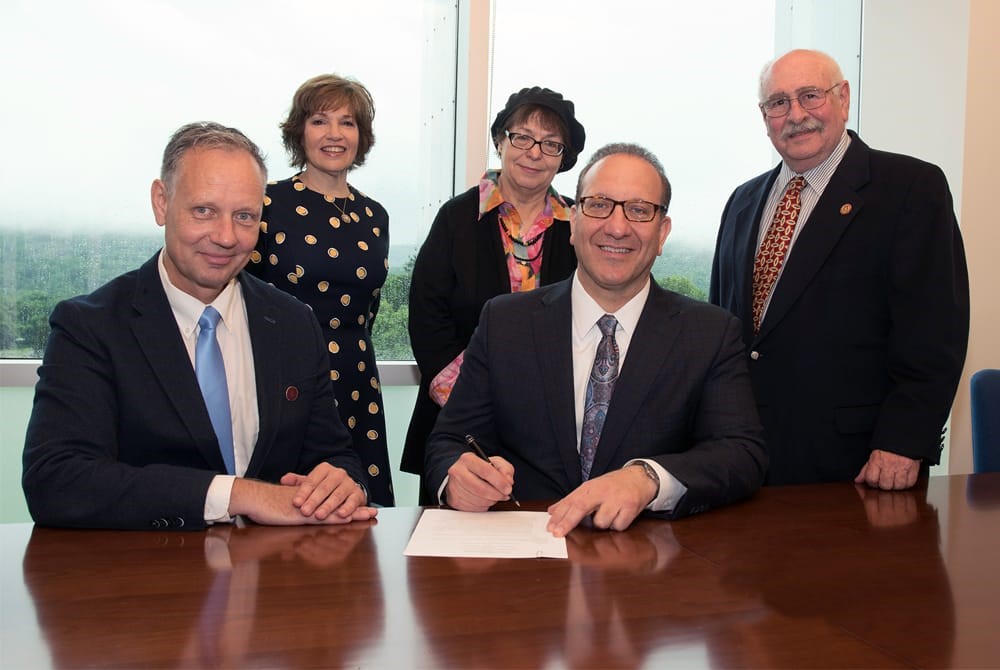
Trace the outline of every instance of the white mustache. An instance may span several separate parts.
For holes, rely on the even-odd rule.
[[[810,119],[800,123],[787,122],[781,133],[782,139],[789,139],[793,134],[802,132],[815,131],[822,131],[825,126],[822,122],[814,119]]]

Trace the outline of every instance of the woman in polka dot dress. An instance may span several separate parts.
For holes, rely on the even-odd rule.
[[[246,270],[312,306],[328,344],[332,379],[340,417],[350,433],[367,472],[370,502],[386,506],[394,504],[385,430],[384,409],[371,334],[382,286],[388,273],[388,215],[381,205],[348,184],[347,175],[351,168],[362,165],[374,142],[372,127],[374,105],[368,89],[351,79],[331,74],[317,76],[303,83],[295,94],[287,119],[281,125],[284,145],[289,154],[291,166],[303,171],[288,179],[267,185],[259,241]]]

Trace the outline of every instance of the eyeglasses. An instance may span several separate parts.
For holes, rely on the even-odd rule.
[[[549,140],[537,140],[528,135],[514,132],[507,130],[505,133],[511,145],[519,149],[527,151],[533,148],[536,144],[540,146],[541,152],[546,155],[556,157],[562,155],[565,149],[565,145],[561,143]]]
[[[621,201],[599,196],[587,196],[579,198],[579,203],[583,214],[589,217],[600,219],[605,219],[611,216],[616,206],[620,206],[626,219],[633,222],[648,222],[654,219],[658,211],[664,209],[663,205],[656,204],[640,199]]]
[[[783,96],[765,101],[759,104],[760,108],[767,117],[776,118],[785,116],[790,113],[792,100],[797,100],[801,108],[805,110],[816,109],[824,105],[830,92],[844,84],[846,79],[825,90],[814,88],[806,90],[793,98],[787,96]]]

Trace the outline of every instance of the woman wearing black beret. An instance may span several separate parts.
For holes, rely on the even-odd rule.
[[[437,504],[437,493],[424,490],[423,481],[425,443],[459,373],[465,349],[478,322],[484,302],[499,294],[529,290],[567,278],[576,267],[576,258],[570,242],[570,199],[560,196],[551,186],[554,176],[573,167],[585,143],[585,128],[576,120],[573,103],[549,88],[531,87],[511,95],[491,126],[492,139],[501,159],[502,170],[487,170],[479,184],[442,205],[420,250],[413,269],[409,301],[409,333],[413,352],[421,374],[421,381],[402,456],[401,470],[421,475],[420,504]]]

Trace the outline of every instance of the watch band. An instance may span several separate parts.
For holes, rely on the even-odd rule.
[[[652,498],[647,502],[646,507],[659,496],[660,488],[660,479],[656,471],[648,463],[643,460],[634,460],[625,465],[627,466],[640,466],[648,478],[655,484],[656,490]]]

